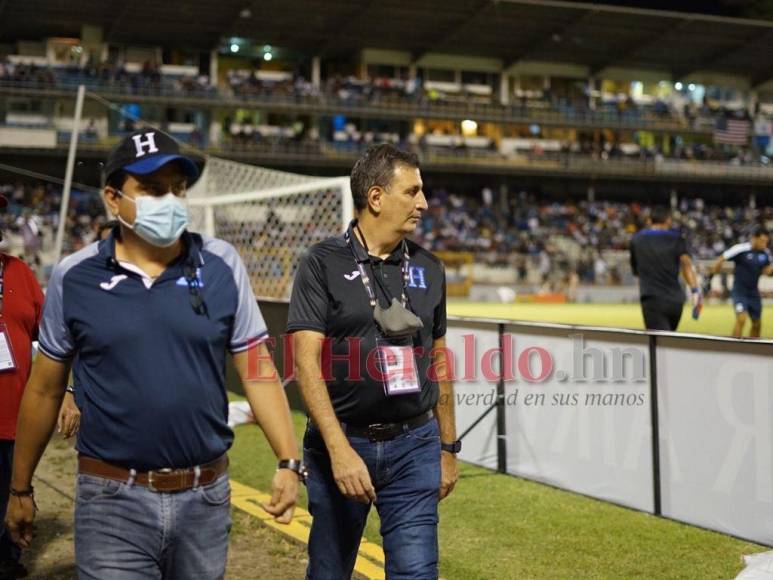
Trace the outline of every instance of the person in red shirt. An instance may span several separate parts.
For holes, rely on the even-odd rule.
[[[0,252],[0,514],[4,515],[8,504],[13,452],[20,401],[31,370],[32,354],[32,343],[37,337],[44,299],[41,288],[33,272],[21,259]],[[20,578],[26,575],[25,569],[19,562],[20,550],[11,540],[0,520],[0,578]],[[0,195],[0,209],[4,209],[8,203],[5,197]]]

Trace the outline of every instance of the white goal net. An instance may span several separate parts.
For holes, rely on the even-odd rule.
[[[188,191],[191,222],[189,228],[223,239],[233,244],[241,255],[251,279],[254,294],[259,297],[281,299],[288,299],[300,255],[311,245],[328,237],[340,234],[352,218],[353,210],[348,177],[322,178],[272,170],[213,157],[209,157],[199,181]]]
[[[288,299],[300,256],[310,246],[319,241],[342,232],[354,215],[348,177],[323,178],[273,170],[210,156],[181,142],[182,150],[206,157],[203,173],[188,193],[191,222],[188,229],[220,238],[232,243],[240,254],[247,268],[255,296],[263,298]],[[17,218],[7,213],[5,221],[6,239],[4,251],[22,256],[34,267],[41,281],[47,280],[57,259],[75,252],[96,240],[100,226],[109,220],[97,182],[85,186],[78,181],[89,176],[80,172],[76,159],[80,150],[96,146],[107,156],[108,150],[122,135],[109,135],[106,112],[96,124],[96,130],[82,115],[77,103],[88,100],[91,112],[109,110],[138,127],[153,128],[153,124],[127,112],[119,105],[87,92],[78,90],[75,114],[67,129],[72,129],[67,167],[51,167],[55,177],[0,163],[0,176],[22,174],[30,179],[27,185],[14,186],[12,181],[0,182],[0,193],[38,208],[35,212],[26,211]],[[58,177],[60,171],[66,174],[64,181]],[[68,175],[73,186],[68,187]]]

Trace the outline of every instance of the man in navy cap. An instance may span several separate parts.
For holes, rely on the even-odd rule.
[[[55,269],[48,288],[40,333],[40,352],[22,400],[7,519],[10,535],[24,548],[31,542],[34,511],[32,475],[56,422],[71,364],[82,418],[78,438],[79,466],[75,520],[76,562],[80,579],[177,578],[221,579],[224,575],[230,525],[230,492],[226,454],[234,438],[227,424],[228,402],[225,387],[226,350],[231,353],[255,417],[280,461],[273,482],[273,497],[264,508],[284,524],[291,519],[302,474],[288,404],[265,345],[267,330],[253,295],[244,265],[233,247],[225,241],[187,232],[186,186],[199,175],[195,163],[181,154],[175,140],[158,130],[147,129],[127,136],[111,154],[106,166],[105,202],[119,224],[105,241],[96,242],[63,260]]]

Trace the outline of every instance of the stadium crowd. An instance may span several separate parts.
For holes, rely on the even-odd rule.
[[[467,139],[458,134],[458,128],[428,126],[423,133],[406,133],[399,123],[361,123],[346,120],[344,126],[315,126],[299,119],[283,124],[260,124],[250,118],[236,120],[229,117],[223,121],[223,138],[211,142],[208,127],[196,126],[174,137],[198,147],[214,146],[226,150],[308,155],[315,156],[345,152],[356,154],[373,142],[384,141],[395,143],[424,155],[454,156],[478,160],[500,161],[510,159],[514,153],[534,161],[546,159],[570,161],[587,157],[604,160],[655,161],[663,159],[726,162],[736,165],[765,165],[770,163],[766,150],[769,136],[762,146],[755,139],[747,146],[710,143],[710,137],[686,141],[676,136],[667,144],[643,131],[627,135],[582,135],[560,141],[543,137],[540,133],[512,134],[522,141],[534,142],[530,146],[513,151],[496,140],[481,136]],[[75,64],[54,67],[19,63],[0,56],[0,81],[25,83],[40,86],[74,85],[83,82],[91,88],[112,89],[130,93],[191,94],[198,96],[254,98],[326,99],[351,104],[375,104],[385,100],[423,103],[430,107],[432,103],[460,98],[460,102],[482,103],[481,96],[467,95],[463,84],[458,94],[443,93],[419,78],[408,80],[379,77],[360,79],[349,76],[333,76],[323,81],[319,89],[302,76],[283,73],[260,75],[257,69],[228,70],[219,88],[212,86],[207,75],[164,74],[159,66],[150,61],[127,68],[127,63],[100,63],[90,60],[83,66]],[[729,115],[749,122],[750,131],[754,121],[745,110],[728,110],[723,104],[704,98],[700,104],[678,96],[639,104],[631,96],[617,95],[594,106],[580,95],[571,97],[546,90],[530,92],[508,106],[521,114],[549,111],[570,116],[578,114],[617,116],[621,119],[636,120],[671,119],[688,126]],[[91,139],[97,134],[95,126],[84,138]],[[70,138],[65,130],[58,136],[62,142]],[[123,132],[132,131],[133,123],[127,122]],[[488,95],[488,105],[501,107]],[[157,123],[163,127],[168,122],[161,118]]]
[[[575,274],[580,282],[590,284],[620,284],[626,282],[627,249],[631,236],[646,223],[646,211],[641,204],[604,201],[580,201],[546,202],[533,193],[523,191],[509,197],[504,208],[491,189],[485,188],[479,196],[462,195],[437,188],[429,193],[430,206],[415,234],[420,242],[435,251],[471,252],[477,263],[514,269],[521,281],[536,278],[545,284],[555,286]],[[6,251],[27,260],[42,280],[46,278],[60,213],[61,189],[51,184],[17,182],[0,184],[0,193],[9,199],[9,210],[0,216]],[[710,260],[747,235],[751,223],[773,223],[773,207],[756,209],[710,205],[698,198],[683,198],[674,216],[688,241],[692,255],[699,260]],[[73,189],[64,245],[64,254],[78,250],[96,239],[100,227],[106,220],[102,201],[96,193]]]
[[[430,107],[435,103],[457,103],[509,109],[514,115],[552,114],[572,119],[614,118],[635,124],[671,120],[692,128],[729,115],[749,118],[743,109],[706,98],[697,103],[677,91],[669,97],[638,100],[624,93],[593,97],[585,89],[560,92],[547,88],[536,91],[520,91],[514,94],[511,103],[503,105],[497,101],[498,92],[492,87],[482,93],[471,85],[451,83],[433,83],[418,77],[406,79],[377,76],[363,78],[335,75],[323,80],[318,88],[302,75],[291,73],[264,75],[256,68],[233,69],[224,74],[221,82],[214,86],[208,75],[163,74],[159,65],[151,61],[130,67],[124,62],[102,63],[90,58],[84,65],[50,66],[18,63],[0,55],[0,80],[46,87],[84,83],[93,89],[108,89],[126,92],[172,96],[176,94],[218,98],[233,96],[245,99],[280,98],[332,100],[345,104],[412,103]]]
[[[129,72],[125,63],[98,63],[92,59],[84,66],[72,65],[57,67],[42,66],[31,63],[25,64],[12,62],[6,58],[0,58],[0,81],[12,82],[39,87],[75,86],[81,83],[92,89],[97,88],[132,93],[173,95],[178,94],[196,94],[196,96],[217,96],[216,88],[212,87],[207,76],[169,75],[162,74],[159,67],[150,61],[145,61],[138,72]]]
[[[3,236],[2,245],[5,252],[23,259],[27,262],[41,281],[47,280],[52,265],[52,251],[60,218],[61,196],[61,188],[52,184],[35,183],[31,184],[17,181],[12,183],[0,183],[0,193],[6,197],[9,203],[6,211],[0,214],[0,230]],[[97,194],[73,189],[63,245],[63,253],[68,254],[80,249],[97,238],[99,227],[107,221],[102,202]]]
[[[453,102],[477,105],[491,105],[509,108],[512,113],[524,116],[534,113],[557,113],[569,117],[616,117],[620,120],[633,121],[680,121],[693,128],[704,122],[712,122],[715,118],[729,116],[749,120],[748,113],[724,105],[706,98],[699,104],[679,96],[653,99],[649,102],[638,102],[629,95],[609,95],[605,98],[593,100],[584,92],[575,91],[571,94],[560,94],[547,89],[539,91],[520,91],[509,105],[499,105],[495,96],[496,90],[481,94],[464,84],[445,83],[445,90],[436,83],[424,82],[420,77],[405,79],[382,76],[362,78],[337,75],[329,78],[318,88],[302,76],[296,75],[283,79],[261,79],[257,70],[229,71],[226,84],[234,95],[244,98],[279,96],[308,99],[313,98],[334,99],[347,104],[362,104],[375,105],[388,102],[409,102],[430,106],[434,103]]]
[[[323,154],[326,147],[342,152],[358,154],[374,143],[390,142],[421,155],[449,155],[481,159],[509,159],[514,153],[503,151],[493,139],[479,139],[473,147],[460,136],[441,130],[421,135],[414,133],[404,137],[386,127],[379,129],[366,128],[361,130],[353,123],[348,123],[342,128],[333,132],[332,138],[327,138],[315,127],[308,127],[299,121],[287,126],[256,125],[250,121],[233,122],[229,117],[223,127],[225,137],[222,147],[229,150],[269,151],[288,154]],[[766,154],[748,147],[724,144],[675,142],[667,148],[659,144],[623,143],[616,141],[582,139],[561,141],[560,149],[544,149],[540,139],[534,138],[527,149],[519,149],[517,153],[532,160],[550,160],[567,161],[577,158],[618,161],[653,161],[666,160],[720,162],[735,165],[767,165],[771,162]]]
[[[424,215],[416,236],[428,247],[436,251],[472,252],[477,262],[490,265],[516,268],[520,280],[527,280],[529,270],[536,270],[543,282],[556,284],[574,271],[584,284],[621,284],[627,262],[627,248],[632,235],[646,225],[646,212],[639,202],[581,201],[546,203],[526,191],[510,197],[505,208],[494,203],[492,190],[484,189],[479,199],[438,190],[432,192],[429,209]],[[712,259],[737,242],[746,238],[750,225],[773,221],[773,208],[757,209],[708,205],[700,198],[683,198],[674,215],[675,221],[684,233],[693,256],[697,259]],[[617,254],[619,259],[609,259]]]

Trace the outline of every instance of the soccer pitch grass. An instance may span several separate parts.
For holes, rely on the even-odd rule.
[[[692,579],[733,578],[742,568],[741,555],[766,550],[758,545],[525,480],[462,463],[460,480],[451,496],[440,504],[440,573],[447,579],[597,579]],[[232,479],[268,492],[276,461],[260,430],[254,424],[236,427],[236,439],[230,454]],[[368,540],[381,544],[378,516],[373,508],[364,535]],[[294,412],[294,421],[300,442],[305,424],[304,414]],[[305,491],[302,487],[301,507],[307,507]]]
[[[640,329],[644,328],[640,304],[538,304],[516,303],[510,304],[475,302],[452,300],[448,302],[447,311],[449,315],[482,318],[493,318],[509,320],[548,322],[582,325]],[[691,309],[686,305],[677,331],[730,337],[735,319],[731,304],[712,304],[704,306],[700,319],[696,321],[691,318]],[[762,338],[773,338],[773,307],[763,307],[762,326]],[[749,328],[748,322],[743,335],[748,336]]]

